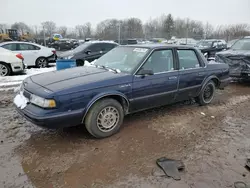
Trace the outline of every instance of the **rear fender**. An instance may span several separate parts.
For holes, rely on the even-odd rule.
[[[214,84],[216,84],[217,87],[219,85],[220,81],[218,77],[214,75],[212,75],[208,77],[203,81],[202,86],[198,94],[199,96],[200,93],[204,88],[208,82],[212,80],[218,82]]]
[[[114,97],[120,97],[125,104],[120,104],[124,107],[123,108],[125,107],[124,105],[126,105],[126,107],[124,110],[124,113],[127,114],[128,112],[129,106],[130,104],[128,99],[127,96],[120,92],[116,91],[108,91],[110,92],[101,93],[97,95],[87,104],[85,112],[83,116],[82,123],[84,123],[84,120],[87,114],[90,109],[95,103],[101,99],[105,98],[110,96],[111,98]]]

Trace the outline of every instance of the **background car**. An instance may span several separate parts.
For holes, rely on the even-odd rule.
[[[126,45],[137,44],[138,43],[136,39],[122,39],[119,41],[120,40],[116,40],[113,42],[120,43],[120,45]]]
[[[117,46],[118,46],[118,44],[113,42],[103,41],[88,41],[90,42],[85,42],[85,43],[79,46],[73,50],[67,51],[62,53],[57,57],[60,59],[75,59],[77,64],[77,66],[82,66],[84,65],[84,61],[86,60],[89,62],[91,62],[100,57]]]
[[[35,66],[39,68],[46,67],[47,67],[49,62],[55,62],[57,57],[56,52],[57,51],[53,48],[48,48],[34,43],[24,42],[18,42],[14,41],[16,42],[8,42],[0,43],[0,47],[16,52],[21,53],[24,58],[24,62],[28,67],[31,66]]]
[[[5,49],[1,47],[0,48],[0,76],[7,76],[13,73],[22,72],[24,70],[23,57],[20,53],[15,53],[11,51]]]
[[[240,78],[244,80],[250,80],[250,37],[246,37],[236,41],[228,50],[216,53],[215,60],[218,62],[220,62],[228,64],[230,69],[230,76],[236,78]]]
[[[78,45],[79,47],[79,44],[77,40],[69,39],[60,39],[62,40],[54,41],[53,42],[48,44],[48,47],[52,48],[56,48],[55,49],[60,51],[63,50],[70,50],[76,48]]]
[[[203,40],[197,43],[195,46],[196,47],[201,50],[201,51],[207,59],[210,58],[216,57],[215,56],[216,52],[222,51],[223,50],[227,48],[227,43],[224,41],[226,40],[211,39],[207,40]]]

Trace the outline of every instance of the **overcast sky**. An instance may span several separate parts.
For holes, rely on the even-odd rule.
[[[15,22],[24,22],[30,25],[40,25],[41,22],[50,20],[56,22],[57,26],[65,25],[69,27],[74,27],[75,25],[82,24],[86,22],[91,22],[93,26],[105,19],[114,18],[121,19],[131,17],[135,17],[139,18],[144,22],[150,18],[155,18],[164,14],[170,13],[175,17],[185,18],[188,17],[192,19],[199,20],[204,22],[208,21],[214,25],[223,24],[246,23],[250,24],[250,0],[0,0],[0,23],[12,24]]]

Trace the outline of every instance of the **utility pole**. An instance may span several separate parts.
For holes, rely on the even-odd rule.
[[[119,22],[118,36],[118,42],[120,45],[121,39],[121,22]]]
[[[187,17],[186,30],[186,43],[187,45],[187,40],[189,33],[188,34],[189,30],[188,32],[189,27],[188,23],[188,19]]]
[[[44,26],[43,27],[43,32],[44,42],[44,46],[46,46],[45,31]]]

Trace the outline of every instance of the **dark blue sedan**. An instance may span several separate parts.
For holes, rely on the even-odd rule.
[[[24,80],[21,86],[20,92],[14,100],[18,111],[21,114],[27,119],[37,125],[48,128],[59,128],[85,124],[89,133],[98,138],[108,137],[117,132],[122,124],[124,115],[147,109],[169,104],[193,98],[201,105],[209,104],[213,100],[216,88],[222,89],[228,85],[230,81],[229,74],[229,68],[227,64],[212,62],[208,63],[202,54],[194,48],[186,46],[171,46],[154,44],[152,45],[142,45],[120,46],[115,48],[100,58],[90,66],[80,67],[46,73],[32,76]]]

